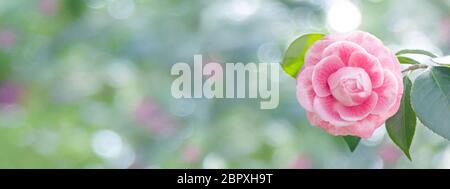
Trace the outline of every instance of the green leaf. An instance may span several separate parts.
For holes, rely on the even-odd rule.
[[[401,64],[419,64],[421,63],[411,58],[403,56],[397,56],[397,58]]]
[[[324,34],[310,33],[312,34],[307,34],[303,35],[298,38],[292,43],[290,45],[287,50],[285,54],[282,62],[281,65],[284,71],[291,76],[295,78],[296,78],[298,73],[302,67],[304,63],[305,56],[307,51],[312,44],[321,39],[325,36]]]
[[[63,3],[63,5],[66,10],[70,15],[68,15],[72,17],[73,18],[79,18],[86,10],[86,2],[82,1],[64,0]]]
[[[393,142],[404,152],[407,157],[411,160],[410,152],[410,148],[413,138],[415,132],[416,122],[416,116],[414,111],[411,106],[410,101],[410,95],[412,83],[408,76],[403,77],[404,91],[401,101],[401,105],[397,113],[386,121],[386,128],[389,135]]]
[[[409,54],[419,54],[431,57],[431,58],[435,58],[438,56],[436,55],[435,54],[428,51],[416,49],[404,49],[406,50],[402,50],[396,53],[396,55]]]
[[[447,139],[450,139],[450,67],[432,67],[418,76],[413,85],[411,93],[411,100],[412,106],[421,122],[435,133]]]
[[[433,58],[432,61],[438,64],[449,67],[450,65],[450,56],[445,56],[443,57]]]
[[[353,152],[356,148],[358,145],[360,141],[360,138],[359,137],[351,136],[343,136],[343,138],[347,144],[351,152]]]

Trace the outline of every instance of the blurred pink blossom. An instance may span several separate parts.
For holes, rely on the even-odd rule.
[[[301,155],[299,156],[291,162],[290,168],[293,169],[312,169],[313,167],[313,163],[311,159],[303,155]]]
[[[397,147],[392,144],[387,144],[383,146],[382,146],[379,151],[378,153],[382,160],[387,164],[395,164],[398,160],[402,154],[402,153]]]
[[[39,9],[42,14],[49,16],[53,15],[57,12],[58,8],[58,0],[40,0],[39,3]]]
[[[222,70],[222,72],[212,73],[211,76],[215,76],[221,78],[219,77],[223,77],[223,73],[224,69],[225,68],[223,63],[221,63],[218,59],[212,58],[208,58],[210,59],[207,59],[206,63],[203,64],[203,68],[204,67],[207,65],[211,66],[211,64],[213,69],[214,67],[214,70],[218,69]]]
[[[11,81],[5,81],[0,84],[0,107],[5,107],[19,104],[21,99],[23,95],[23,90],[22,86],[15,82]]]
[[[148,120],[156,114],[157,110],[157,105],[152,100],[148,99],[144,100],[137,106],[135,113],[136,118],[138,122],[143,123],[147,122]]]
[[[194,145],[187,145],[182,149],[182,153],[181,155],[182,161],[188,163],[192,163],[198,161],[200,157],[200,151],[198,147]]]
[[[15,45],[16,41],[16,36],[15,32],[9,29],[3,29],[5,30],[0,30],[0,48],[6,49],[11,48]]]
[[[450,16],[444,19],[443,20],[440,25],[440,31],[442,39],[442,40],[444,43],[448,43],[449,40],[450,42]]]
[[[169,115],[162,111],[158,105],[154,100],[148,98],[141,101],[138,105],[135,110],[135,118],[138,123],[151,132],[159,136],[166,136],[172,134],[175,129],[174,122]]]

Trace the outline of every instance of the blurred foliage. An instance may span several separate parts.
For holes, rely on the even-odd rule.
[[[309,125],[301,108],[295,98],[295,81],[284,74],[280,74],[280,104],[277,109],[260,111],[258,100],[226,99],[193,99],[175,100],[170,93],[170,85],[174,78],[170,73],[171,65],[178,62],[193,63],[193,54],[203,54],[205,61],[228,62],[279,62],[288,44],[301,34],[314,32],[325,33],[334,32],[327,22],[327,7],[334,1],[262,0],[197,0],[193,1],[171,0],[32,0],[0,1],[0,168],[245,168],[450,168],[450,148],[447,141],[422,127],[417,128],[416,139],[411,148],[412,163],[388,140],[384,126],[370,140],[363,140],[354,153],[350,153],[342,138],[333,137]],[[375,34],[394,50],[404,48],[420,48],[440,54],[450,54],[450,1],[413,1],[362,0],[352,2],[361,10],[362,20],[359,28]]]

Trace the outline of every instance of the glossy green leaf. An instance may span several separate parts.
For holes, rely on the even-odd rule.
[[[298,73],[302,67],[304,63],[305,56],[307,51],[312,44],[321,39],[326,35],[322,34],[310,33],[312,34],[309,34],[303,35],[295,40],[288,48],[285,54],[282,62],[281,65],[284,71],[291,76],[295,78],[296,78]]]
[[[416,122],[416,116],[414,111],[411,106],[410,99],[410,95],[412,83],[408,76],[403,77],[404,91],[401,101],[401,104],[399,109],[395,115],[390,118],[386,121],[386,128],[389,135],[393,142],[404,152],[407,157],[411,160],[410,152],[410,148],[413,138],[415,132]]]
[[[360,141],[360,138],[355,136],[343,136],[343,137],[349,148],[352,153],[356,148],[358,145]]]
[[[437,56],[435,54],[428,51],[416,49],[404,49],[406,50],[402,50],[396,53],[396,55],[409,54],[418,54],[428,56],[432,58],[436,58]]]
[[[447,139],[450,139],[450,67],[432,67],[418,76],[413,85],[411,93],[411,100],[412,106],[417,116],[422,123],[437,134]]]
[[[397,58],[401,64],[419,64],[421,63],[411,58],[403,56],[397,56]]]

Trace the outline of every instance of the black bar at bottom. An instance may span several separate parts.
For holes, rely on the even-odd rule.
[[[314,186],[341,186],[350,185],[362,187],[367,186],[375,186],[386,187],[386,183],[397,184],[400,186],[410,185],[414,185],[420,182],[427,183],[434,183],[441,182],[446,183],[450,176],[450,170],[340,170],[336,169],[332,170],[296,170],[274,169],[233,169],[213,170],[197,169],[193,170],[181,169],[161,169],[139,170],[47,170],[0,170],[0,177],[3,183],[7,183],[13,181],[16,186],[23,184],[29,183],[49,185],[58,185],[55,183],[63,183],[68,186],[105,186],[105,185],[130,187],[133,186],[149,186],[147,188],[152,188],[151,186],[199,187],[208,187],[221,186],[225,187],[242,186],[262,187],[271,186],[300,186],[296,188],[306,188],[310,183]],[[14,179],[20,179],[20,182],[14,181]]]

